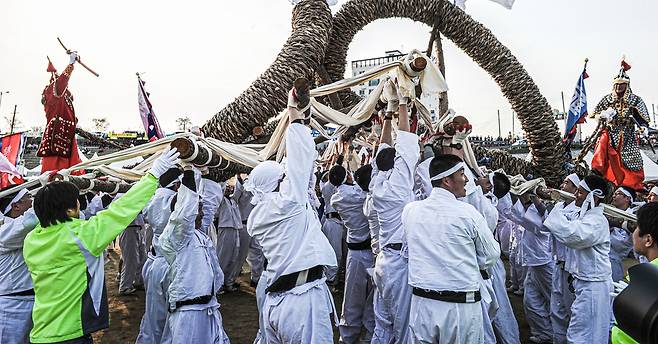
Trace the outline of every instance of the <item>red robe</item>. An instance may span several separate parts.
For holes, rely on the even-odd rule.
[[[643,189],[644,173],[643,169],[636,172],[624,167],[619,151],[611,145],[610,134],[606,127],[604,128],[597,142],[594,155],[591,164],[592,169],[599,171],[605,179],[612,182],[617,186],[625,186],[637,190]],[[619,146],[622,146],[621,141]]]
[[[37,155],[42,157],[42,173],[49,171],[56,171],[68,168],[81,162],[78,151],[77,142],[75,138],[75,127],[77,123],[72,102],[73,100],[71,93],[67,89],[70,76],[73,69],[73,65],[68,65],[62,74],[55,79],[45,88],[42,101],[44,105],[47,123]]]

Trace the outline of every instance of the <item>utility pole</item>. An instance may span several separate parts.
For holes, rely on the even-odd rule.
[[[564,97],[564,93],[562,92],[561,91],[561,96],[563,111],[563,115],[565,118],[566,120],[567,115],[565,105]]]
[[[515,141],[515,114],[513,110],[512,111],[512,135],[511,140],[512,138],[512,143],[516,142]]]
[[[654,126],[657,126],[656,119],[655,106],[656,105],[652,103],[652,110],[653,118]]]
[[[500,115],[500,110],[497,110],[498,126],[498,133],[499,133],[498,137],[501,138],[502,138],[501,126]]]
[[[10,129],[10,134],[13,134],[14,130],[15,119],[17,107],[17,105],[15,105],[14,110],[12,117]]]
[[[9,91],[0,91],[0,110],[1,108],[2,98],[3,94],[10,93]],[[0,113],[1,115],[1,111]]]

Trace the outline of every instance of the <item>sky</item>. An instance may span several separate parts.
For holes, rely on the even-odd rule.
[[[291,32],[290,22],[293,6],[286,0],[155,1],[151,0],[132,1],[120,0],[105,2],[70,0],[65,2],[49,1],[3,0],[0,6],[0,91],[10,91],[2,97],[0,116],[9,117],[17,104],[17,117],[26,128],[46,124],[40,95],[49,78],[46,56],[51,58],[58,70],[63,70],[69,59],[55,38],[60,37],[68,47],[78,51],[81,59],[100,74],[99,79],[77,66],[69,86],[74,96],[76,112],[81,127],[93,129],[92,118],[106,117],[113,130],[143,130],[138,111],[136,71],[142,73],[160,124],[166,132],[176,131],[176,118],[189,116],[195,125],[201,125],[248,87],[274,60]],[[658,73],[655,17],[658,12],[658,0],[517,0],[512,11],[488,0],[467,0],[466,12],[490,29],[524,66],[552,107],[562,110],[561,92],[563,92],[567,109],[585,58],[589,58],[586,86],[590,113],[603,95],[609,92],[623,55],[632,66],[629,74],[633,91],[644,99],[651,113],[651,104],[658,102],[655,78]],[[469,118],[477,135],[498,135],[497,110],[501,113],[501,131],[505,134],[513,127],[511,106],[490,76],[448,40],[443,39],[450,107]],[[388,50],[426,49],[430,27],[407,19],[376,20],[357,34],[349,49],[348,60],[382,56]],[[340,0],[331,10],[335,12],[348,0]],[[6,121],[0,118],[0,130],[7,130]],[[521,126],[517,119],[515,126],[516,132],[521,134]],[[583,133],[592,129],[594,124],[589,123]]]

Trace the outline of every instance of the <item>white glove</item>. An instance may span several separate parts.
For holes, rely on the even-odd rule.
[[[627,283],[622,280],[621,280],[617,282],[613,282],[614,290],[614,291],[610,293],[610,297],[611,295],[613,298],[617,296],[627,287],[628,287],[628,283]]]
[[[291,107],[300,110],[298,106],[299,106],[299,102],[298,101],[294,95],[294,89],[289,90],[287,107]]]
[[[613,108],[609,108],[604,111],[600,113],[600,118],[609,121],[611,120],[616,116],[617,112]]]
[[[167,148],[154,162],[151,168],[148,172],[157,178],[159,178],[168,170],[175,167],[180,162],[179,158],[180,154],[175,147],[171,149]]]
[[[386,83],[382,91],[381,99],[387,102],[387,107],[386,112],[397,112],[398,110],[399,104],[398,91],[396,86],[390,78]]]
[[[38,179],[41,185],[44,186],[50,181],[51,177],[51,175],[55,172],[53,171],[46,171],[39,176]]]
[[[455,144],[462,144],[468,137],[472,131],[472,128],[464,128],[464,129],[460,131],[456,131],[452,138],[452,143]]]
[[[69,56],[70,60],[69,64],[74,65],[78,58],[77,52],[75,51],[73,51],[69,53]]]

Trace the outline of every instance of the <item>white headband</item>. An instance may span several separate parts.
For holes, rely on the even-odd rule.
[[[21,197],[25,196],[29,191],[25,188],[17,192],[17,193],[11,201],[5,208],[3,211],[3,214],[7,214],[11,209],[13,204],[18,202],[23,198]]]
[[[580,182],[580,178],[574,173],[573,173],[569,175],[564,179],[567,179],[572,182],[575,187],[579,186]]]
[[[634,203],[634,199],[630,192],[628,191],[624,188],[621,187],[617,189],[619,191],[629,198],[630,198],[632,204],[633,201]]]
[[[597,189],[592,190],[583,179],[579,184],[579,186],[586,190],[588,194],[585,200],[581,206],[580,213],[580,218],[582,218],[588,209],[590,204],[594,206],[594,197],[601,199],[604,198],[603,190]]]
[[[464,162],[460,162],[451,168],[430,178],[430,181],[433,181],[442,179],[449,176],[458,171],[461,169],[465,169],[465,165]]]

